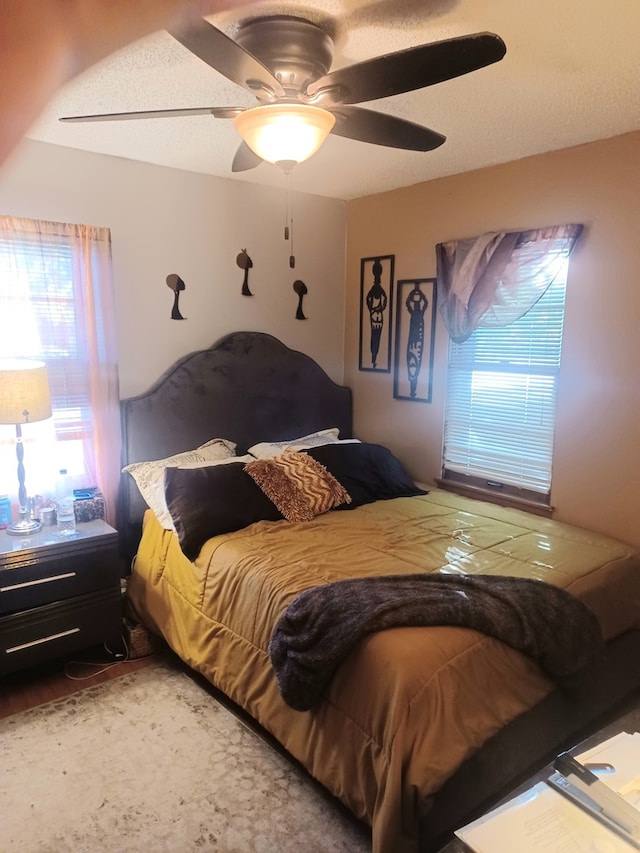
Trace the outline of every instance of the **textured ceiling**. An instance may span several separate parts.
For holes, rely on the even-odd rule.
[[[306,18],[327,27],[335,42],[333,69],[414,45],[484,31],[498,33],[507,44],[506,58],[491,67],[415,92],[365,104],[369,107],[422,124],[446,135],[448,141],[435,151],[424,153],[401,151],[330,136],[318,154],[292,171],[292,189],[338,198],[348,199],[640,129],[640,0],[393,0],[318,0],[312,3],[273,3],[263,0],[208,19],[233,38],[238,21],[264,14],[288,14]],[[58,96],[28,135],[33,139],[203,173],[274,186],[283,186],[286,179],[278,167],[264,163],[254,170],[232,175],[231,164],[240,140],[230,121],[206,116],[83,124],[60,124],[59,116],[185,107],[255,105],[254,97],[188,52],[167,33],[160,32],[118,53],[73,81]]]

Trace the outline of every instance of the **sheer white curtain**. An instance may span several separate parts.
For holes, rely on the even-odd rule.
[[[560,271],[584,227],[576,223],[525,231],[503,232],[489,232],[475,238],[436,244],[438,300],[440,310],[452,340],[459,344],[468,338],[478,326],[505,327],[523,316],[540,298]]]
[[[0,357],[39,358],[47,364],[53,411],[51,420],[24,426],[26,484],[29,495],[51,495],[59,468],[67,468],[76,487],[97,485],[105,496],[107,516],[113,523],[120,468],[120,430],[114,299],[112,278],[110,233],[109,228],[41,221],[4,216],[0,218]],[[15,466],[15,428],[0,425],[0,492],[15,496],[17,485]]]

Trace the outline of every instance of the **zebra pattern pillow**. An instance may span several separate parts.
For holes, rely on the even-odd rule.
[[[351,501],[351,497],[335,477],[329,473],[323,465],[304,453],[289,450],[277,457],[257,460],[247,463],[244,469],[288,521],[306,521],[340,505]]]

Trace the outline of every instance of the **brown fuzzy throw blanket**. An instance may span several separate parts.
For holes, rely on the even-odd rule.
[[[465,576],[436,574],[371,577],[338,581],[304,591],[291,602],[277,623],[269,645],[269,654],[283,699],[296,710],[308,710],[319,701],[340,662],[363,636],[371,632],[399,626],[457,625],[471,628],[496,638],[536,659],[541,669],[561,686],[568,688],[576,686],[580,677],[605,651],[598,620],[592,610],[564,589],[536,580],[502,576]]]

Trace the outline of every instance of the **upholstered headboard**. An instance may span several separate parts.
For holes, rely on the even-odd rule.
[[[138,461],[158,459],[197,447],[212,438],[219,437],[236,441],[239,455],[253,444],[262,441],[294,438],[319,429],[338,426],[342,438],[352,437],[352,406],[350,389],[335,384],[319,365],[307,355],[289,348],[272,336],[264,333],[243,331],[226,335],[209,349],[195,352],[179,359],[146,393],[121,401],[122,439],[122,465]],[[117,521],[124,555],[128,561],[135,552],[140,536],[142,518],[147,507],[131,476],[122,474]]]

